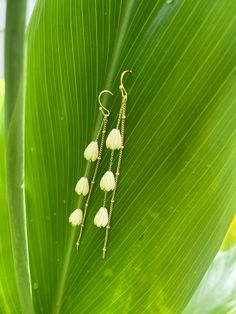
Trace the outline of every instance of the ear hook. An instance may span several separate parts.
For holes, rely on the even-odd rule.
[[[110,115],[110,111],[103,106],[101,102],[101,98],[102,94],[107,93],[111,94],[112,95],[114,94],[108,90],[104,90],[102,91],[101,91],[98,97],[98,101],[100,106],[99,109],[105,117],[108,117]]]
[[[123,78],[126,73],[132,73],[132,70],[127,70],[123,72],[122,73],[120,79],[120,85],[119,87],[123,96],[126,96],[127,94],[127,92],[125,88],[124,89]]]

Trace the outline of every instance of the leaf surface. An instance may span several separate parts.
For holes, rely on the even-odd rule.
[[[235,167],[236,155],[236,81],[235,77],[236,55],[236,1],[166,1],[131,1],[39,0],[30,23],[28,45],[26,112],[26,199],[33,295],[36,313],[180,313],[187,304],[217,252],[235,212],[236,171]],[[98,92],[108,88],[116,94],[112,99],[107,97],[105,105],[113,112],[109,123],[109,130],[114,126],[120,106],[119,79],[121,71],[132,68],[134,75],[126,77],[125,84],[128,94],[128,98],[124,153],[106,261],[101,259],[104,231],[93,226],[93,219],[102,202],[103,193],[96,186],[90,206],[80,250],[76,252],[75,244],[79,228],[72,229],[68,222],[68,216],[78,205],[83,207],[83,203],[74,192],[75,183],[84,173],[86,163],[83,157],[83,150],[96,134],[100,120],[97,101]],[[100,169],[97,184],[108,166],[108,153],[105,153]]]

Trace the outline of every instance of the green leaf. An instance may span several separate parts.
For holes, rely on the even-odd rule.
[[[190,314],[211,313],[218,314],[233,313],[236,309],[236,302],[235,298],[236,290],[236,277],[235,273],[236,265],[236,245],[229,250],[230,251],[224,252],[219,252],[213,262],[203,279],[193,297],[184,311],[183,314]]]
[[[25,43],[24,39],[25,35],[25,22],[26,0],[18,0],[20,1],[8,0],[7,5],[5,43],[5,108],[6,164],[6,179],[8,199],[9,220],[11,235],[11,241],[14,265],[15,269],[16,281],[21,309],[23,313],[33,313],[30,276],[28,247],[25,204],[24,183],[24,114],[25,102],[24,59]],[[14,297],[17,301],[18,296]]]
[[[19,301],[17,295],[17,291],[15,277],[13,260],[11,242],[11,237],[10,233],[9,220],[7,198],[6,187],[5,150],[4,127],[4,111],[3,105],[4,85],[4,81],[0,80],[0,209],[0,228],[1,232],[0,241],[0,253],[1,257],[0,262],[0,313],[8,313],[12,312],[15,313],[19,312]]]
[[[46,1],[38,0],[29,28],[28,47],[26,109],[26,198],[31,275],[35,310],[40,313],[180,313],[187,304],[217,252],[235,212],[236,162],[236,81],[235,77],[236,55],[236,1],[175,0],[170,3],[163,1],[56,0]],[[86,163],[83,158],[83,150],[94,137],[100,119],[96,95],[103,89],[109,89],[115,93],[113,100],[107,99],[106,105],[112,112],[108,130],[114,126],[120,106],[119,79],[121,71],[132,68],[134,74],[126,78],[125,86],[128,92],[128,102],[124,153],[118,190],[112,221],[107,258],[103,261],[101,256],[105,230],[97,230],[93,224],[94,215],[102,203],[103,193],[96,186],[88,214],[82,243],[78,254],[75,247],[79,229],[69,227],[68,216],[78,205],[83,205],[74,192],[75,183],[84,173]],[[97,183],[108,166],[108,153],[102,161]]]

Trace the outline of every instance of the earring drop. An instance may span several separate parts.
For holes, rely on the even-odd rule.
[[[99,97],[98,95],[99,109],[103,115],[103,119],[97,135],[95,140],[92,141],[86,148],[84,152],[84,157],[87,161],[92,162],[96,161],[96,163],[92,179],[90,185],[87,177],[89,162],[86,167],[84,176],[80,178],[76,185],[75,190],[78,195],[87,196],[84,211],[78,208],[73,211],[69,217],[69,222],[74,226],[80,226],[80,231],[78,239],[76,243],[78,249],[81,240],[87,212],[93,188],[96,178],[99,167],[104,145],[107,126],[108,120],[109,115],[110,117],[110,111],[103,106],[101,102],[101,97],[104,93],[108,93],[113,96],[113,93],[108,90],[100,91]],[[100,138],[101,136],[100,144],[98,143]]]
[[[106,253],[109,234],[109,230],[111,225],[111,221],[112,213],[114,205],[116,192],[117,188],[118,179],[120,172],[121,163],[124,146],[124,136],[126,112],[127,96],[127,92],[124,87],[123,82],[123,78],[126,73],[132,73],[132,71],[124,71],[121,75],[119,88],[121,92],[122,99],[121,106],[118,117],[116,128],[112,129],[107,137],[106,142],[106,147],[111,150],[110,160],[109,165],[108,171],[104,174],[100,182],[100,187],[104,192],[104,197],[102,206],[98,211],[94,219],[94,224],[98,227],[106,227],[106,231],[105,236],[103,250],[103,258],[105,258]],[[114,176],[112,169],[114,157],[115,150],[118,150],[118,158],[116,171]],[[109,212],[106,207],[107,199],[107,193],[112,191]]]

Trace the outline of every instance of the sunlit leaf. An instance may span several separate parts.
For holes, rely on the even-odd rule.
[[[219,252],[213,262],[209,269],[205,275],[201,283],[190,302],[182,314],[209,314],[216,314],[235,313],[236,305],[236,301],[235,297],[236,293],[236,247],[232,247],[229,251],[225,252]]]
[[[223,251],[227,251],[228,250],[233,246],[236,244],[236,216],[235,216],[228,230],[224,240],[221,246],[221,250]]]

